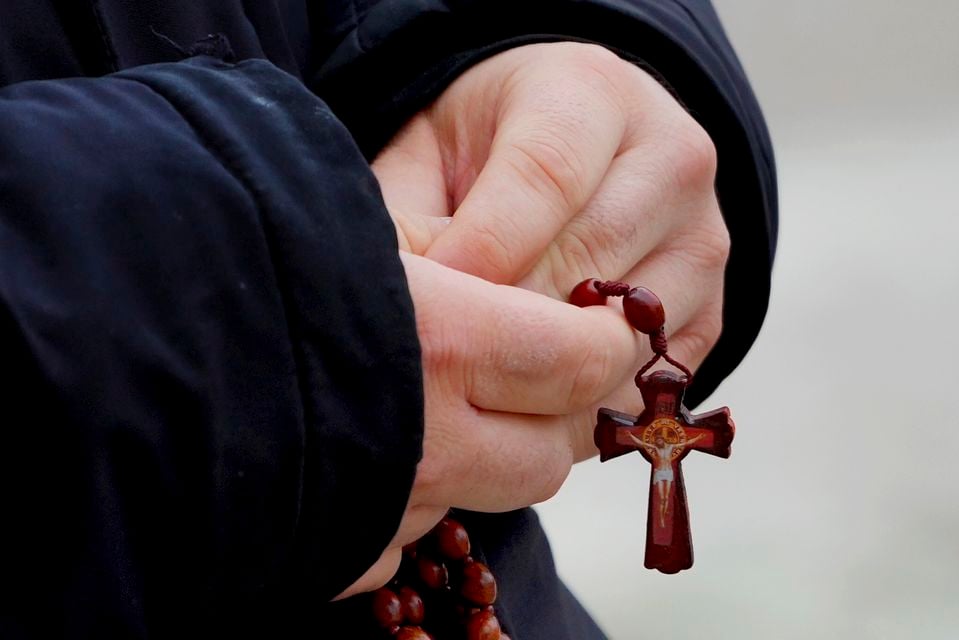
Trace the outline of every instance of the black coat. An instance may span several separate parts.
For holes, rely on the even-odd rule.
[[[393,534],[406,500],[422,445],[422,383],[412,308],[390,223],[368,163],[402,124],[468,66],[502,49],[530,42],[572,39],[602,43],[656,72],[711,134],[719,152],[718,190],[733,242],[726,287],[727,327],[689,396],[695,404],[738,363],[756,335],[765,311],[775,236],[776,194],[771,147],[758,107],[712,9],[705,0],[189,0],[9,0],[0,4],[0,525],[0,637],[253,637],[363,638],[360,603],[324,604],[370,565]],[[531,510],[493,516],[466,514],[476,549],[498,575],[501,592],[498,611],[513,640],[601,638],[601,634],[556,578],[546,540]]]

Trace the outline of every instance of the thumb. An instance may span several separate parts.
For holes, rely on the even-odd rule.
[[[396,227],[402,249],[421,256],[447,226],[451,220],[442,160],[436,135],[428,119],[423,116],[418,116],[403,129],[389,146],[380,153],[371,167],[379,183],[386,206]]]

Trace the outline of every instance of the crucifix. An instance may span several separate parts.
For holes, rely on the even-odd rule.
[[[602,462],[637,450],[652,465],[648,506],[645,566],[669,574],[690,568],[694,562],[688,512],[681,462],[692,449],[728,459],[735,426],[726,407],[694,416],[682,405],[683,394],[688,383],[686,376],[660,370],[639,379],[638,385],[646,407],[638,417],[608,409],[600,409],[594,437]]]
[[[645,566],[670,575],[689,568],[694,564],[688,511],[681,462],[693,449],[724,458],[729,458],[735,428],[727,407],[692,416],[683,404],[683,395],[693,376],[687,367],[670,357],[664,328],[665,312],[657,296],[643,287],[631,288],[628,284],[590,279],[578,284],[569,298],[572,303],[582,307],[605,304],[607,296],[624,296],[623,307],[626,318],[635,329],[648,335],[654,355],[638,372],[635,379],[644,403],[642,414],[635,416],[605,408],[599,410],[593,438],[603,462],[637,450],[651,465],[650,489],[648,507]],[[683,373],[660,370],[643,375],[662,357]]]

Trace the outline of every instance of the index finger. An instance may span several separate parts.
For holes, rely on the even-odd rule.
[[[453,379],[464,399],[478,409],[506,412],[563,415],[595,404],[634,373],[635,362],[644,347],[640,337],[615,308],[580,308],[524,289],[494,284],[409,254],[402,254],[415,307],[425,369],[438,374],[446,381]]]

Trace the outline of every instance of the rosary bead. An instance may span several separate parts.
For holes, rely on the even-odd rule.
[[[396,640],[432,640],[431,636],[421,628],[417,626],[405,626],[400,629],[398,633],[394,636]]]
[[[399,594],[399,598],[406,621],[414,625],[418,625],[422,623],[425,617],[424,604],[422,599],[416,591],[408,587],[401,587]]]
[[[448,572],[445,565],[437,562],[424,555],[419,555],[417,559],[417,565],[418,573],[422,581],[430,588],[436,590],[441,589],[448,584]]]
[[[385,628],[392,628],[402,623],[404,618],[402,605],[399,597],[390,589],[385,587],[378,590],[374,593],[373,606],[374,615],[381,626]]]
[[[481,562],[473,561],[464,564],[463,568],[462,583],[460,587],[460,594],[465,598],[476,605],[485,606],[493,604],[497,595],[497,587],[495,579],[489,568]]]
[[[467,640],[502,640],[502,634],[499,622],[493,611],[488,609],[480,611],[472,615],[467,622],[466,626],[467,634]]]
[[[574,287],[570,295],[569,302],[577,306],[582,307],[601,305],[606,305],[607,296],[601,293],[597,290],[596,286],[600,281],[594,277],[581,282]]]
[[[446,518],[439,522],[434,529],[438,549],[441,554],[448,559],[453,560],[460,560],[468,556],[470,552],[470,539],[463,525],[456,521]]]
[[[651,334],[659,330],[665,323],[665,313],[662,303],[654,293],[645,287],[632,288],[622,302],[625,315],[630,324],[638,331],[645,334]]]

